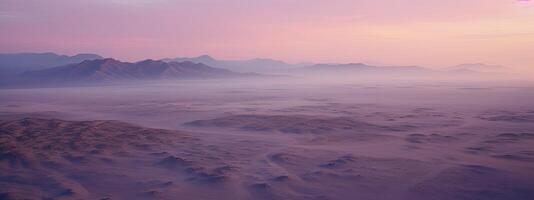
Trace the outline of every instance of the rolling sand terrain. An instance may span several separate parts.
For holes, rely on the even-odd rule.
[[[163,82],[150,84],[68,88],[4,89],[0,91],[0,199],[319,199],[366,199],[371,200],[394,199],[427,200],[470,199],[534,200],[534,85],[530,83],[464,83],[424,82],[320,84],[299,81],[270,83],[215,80],[200,81]]]

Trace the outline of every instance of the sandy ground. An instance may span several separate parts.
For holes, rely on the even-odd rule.
[[[326,84],[311,84],[307,82],[252,82],[185,81],[101,87],[23,89],[2,89],[0,93],[0,199],[417,199],[534,199],[534,85],[530,83],[469,83],[425,82]]]

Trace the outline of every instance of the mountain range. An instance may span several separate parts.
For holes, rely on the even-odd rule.
[[[72,64],[40,70],[25,72],[17,76],[13,81],[19,84],[43,84],[54,85],[73,84],[96,83],[141,80],[164,80],[187,79],[222,78],[229,78],[251,76],[252,74],[237,73],[224,69],[214,68],[201,63],[195,63],[187,61],[181,62],[166,62],[154,60],[146,60],[134,63],[123,62],[110,58],[104,59],[86,60],[79,63]]]
[[[81,62],[85,60],[102,59],[103,57],[99,55],[93,54],[79,54],[72,56],[63,55],[59,55],[54,53],[12,53],[10,54],[0,54],[0,78],[2,77],[9,76],[27,71],[38,70],[75,63]]]
[[[168,58],[162,59],[162,61],[169,62],[178,62],[189,61],[197,63],[203,63],[210,66],[226,69],[238,72],[254,72],[261,73],[283,71],[295,68],[305,66],[305,64],[289,64],[285,62],[277,60],[264,58],[260,58],[245,60],[219,60],[207,55],[203,55],[198,57],[186,57]]]
[[[296,69],[301,71],[316,72],[322,72],[320,73],[329,72],[400,72],[398,71],[414,73],[415,72],[427,72],[434,71],[429,69],[417,66],[375,66],[369,65],[362,63],[349,63],[347,64],[317,64],[305,67],[298,68]]]
[[[0,54],[0,85],[65,85],[74,84],[140,80],[169,80],[248,77],[272,73],[283,75],[304,76],[311,75],[315,76],[352,77],[362,75],[366,77],[386,77],[390,75],[398,77],[424,77],[431,76],[450,77],[483,76],[494,75],[498,72],[506,72],[507,68],[497,65],[486,65],[481,63],[457,65],[440,70],[436,70],[417,66],[375,66],[362,63],[332,64],[289,64],[282,61],[269,59],[233,60],[218,60],[206,55],[197,57],[189,58],[180,57],[172,59],[151,60],[150,59],[132,63],[119,61],[112,58],[104,58],[95,54],[80,54],[73,56],[68,56],[51,53],[24,53],[20,54]]]

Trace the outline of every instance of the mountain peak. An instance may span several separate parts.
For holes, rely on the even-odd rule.
[[[103,57],[99,55],[95,54],[85,53],[79,53],[81,54],[77,54],[71,57],[74,59],[81,59],[85,60],[92,59],[102,59]]]
[[[205,59],[216,60],[214,58],[208,55],[200,55],[202,56],[198,56],[197,58],[201,59]]]
[[[103,64],[111,64],[122,63],[121,61],[111,58],[106,58],[104,59],[103,60]]]
[[[118,63],[122,62],[112,58],[103,58],[101,59],[97,59],[85,60],[80,63],[81,64],[93,64],[100,65],[108,63],[108,64],[111,63]]]
[[[166,63],[160,60],[146,59],[141,61],[140,61],[135,64],[147,64],[162,63]]]

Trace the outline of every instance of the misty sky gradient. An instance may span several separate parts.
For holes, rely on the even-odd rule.
[[[235,59],[266,57],[284,60],[290,62],[366,62],[378,64],[415,65],[439,67],[472,62],[481,62],[506,65],[518,69],[534,70],[534,2],[513,0],[287,0],[23,0],[0,0],[0,52],[46,52],[51,51],[66,54],[73,54],[82,52],[95,53],[130,61],[146,58],[157,58],[209,54],[218,58]]]

